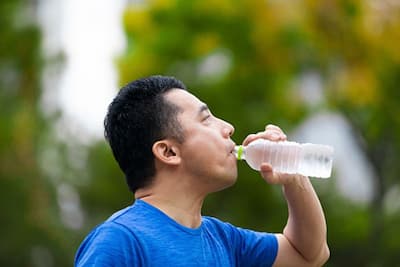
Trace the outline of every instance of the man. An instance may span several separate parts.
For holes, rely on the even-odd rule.
[[[184,84],[173,77],[153,76],[132,82],[123,88],[110,105],[105,121],[105,134],[115,157],[126,177],[126,181],[136,200],[133,205],[118,212],[93,230],[80,246],[75,259],[75,266],[297,266],[322,266],[329,256],[329,250],[326,241],[326,224],[320,203],[308,178],[297,175],[286,175],[275,173],[269,164],[263,163],[260,174],[268,183],[281,185],[288,204],[289,216],[287,224],[282,234],[262,233],[240,228],[211,217],[201,215],[202,204],[207,195],[233,185],[237,177],[236,159],[233,153],[234,143],[230,138],[234,131],[232,125],[212,115],[206,104],[187,91]],[[285,135],[278,126],[268,125],[264,131],[250,135],[243,141],[244,146],[260,137],[279,142],[287,139]]]

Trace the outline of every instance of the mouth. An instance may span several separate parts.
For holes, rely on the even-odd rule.
[[[229,148],[229,154],[235,155],[235,148],[236,144],[233,143]]]

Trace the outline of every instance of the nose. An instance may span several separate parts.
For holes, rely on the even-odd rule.
[[[233,135],[234,131],[234,126],[229,123],[225,121],[221,120],[221,121],[223,125],[222,129],[223,133],[223,136],[227,138],[231,137]]]

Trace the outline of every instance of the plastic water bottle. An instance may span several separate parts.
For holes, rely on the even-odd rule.
[[[308,143],[302,144],[287,141],[281,142],[275,142],[264,139],[258,139],[245,146],[240,145],[235,147],[235,154],[238,160],[246,160],[246,161],[250,167],[256,170],[260,170],[261,164],[265,162],[271,164],[275,172],[291,174],[300,174],[306,176],[318,177],[323,178],[327,178],[331,176],[333,157],[334,152],[333,147],[325,145],[320,145]]]

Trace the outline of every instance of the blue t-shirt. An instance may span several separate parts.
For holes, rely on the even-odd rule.
[[[277,237],[273,234],[257,232],[239,228],[211,217],[203,216],[201,226],[193,229],[182,226],[158,209],[141,200],[136,200],[134,204],[112,215],[109,219],[97,227],[89,234],[78,249],[75,260],[75,266],[161,266],[165,267],[172,266],[197,266],[221,266],[225,267],[234,266],[272,266],[277,254],[278,246]]]

